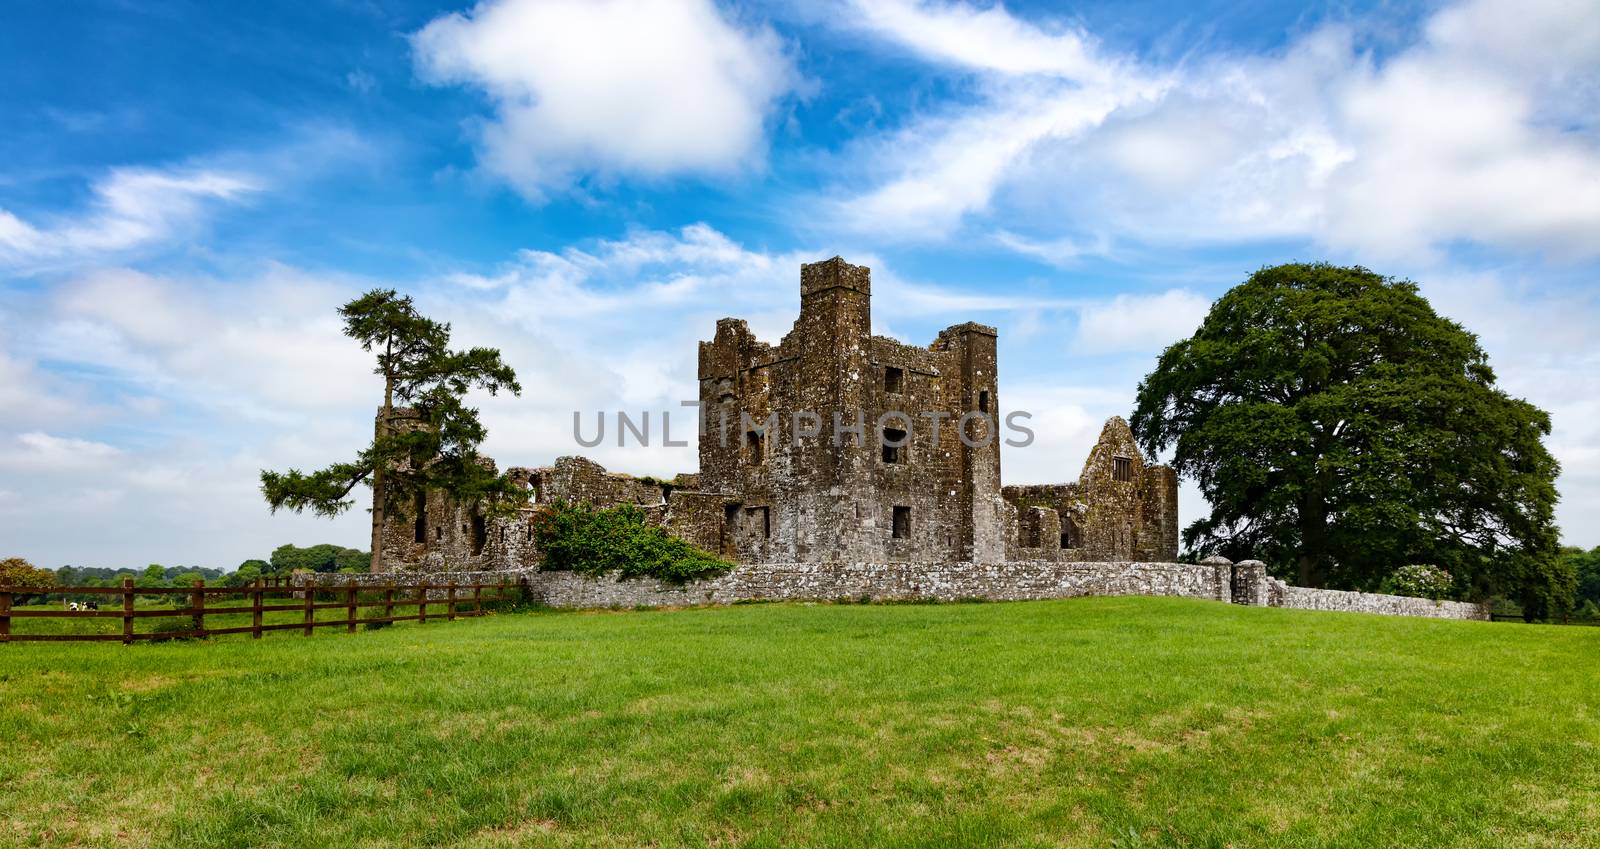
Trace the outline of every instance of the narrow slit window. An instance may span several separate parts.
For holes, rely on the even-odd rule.
[[[910,538],[911,519],[909,506],[897,506],[892,507],[892,538],[897,539],[906,539]]]
[[[903,392],[904,379],[904,373],[902,368],[889,366],[885,368],[884,388],[886,392],[897,394]]]
[[[764,458],[764,441],[763,434],[758,430],[747,431],[746,442],[749,460],[752,465],[762,465]]]
[[[413,508],[415,516],[414,523],[414,542],[419,543],[426,543],[426,495],[419,491],[415,496]]]
[[[470,531],[470,543],[472,556],[481,555],[487,542],[487,527],[486,518],[481,514],[472,516]]]
[[[905,461],[907,435],[906,431],[892,428],[885,428],[882,433],[881,443],[882,447],[882,459],[884,463],[898,464]]]
[[[1132,466],[1132,462],[1131,458],[1119,457],[1115,457],[1113,461],[1113,477],[1115,481],[1124,482],[1131,482],[1133,478]]]
[[[989,393],[987,390],[980,390],[978,398],[978,411],[984,413],[988,413],[990,408]]]

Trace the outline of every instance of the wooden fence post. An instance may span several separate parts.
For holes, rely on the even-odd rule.
[[[481,590],[482,592],[482,584],[474,584],[473,589],[473,594],[474,616],[483,616]]]
[[[455,617],[456,586],[454,580],[448,584],[447,593],[447,621],[454,621]]]
[[[10,635],[10,612],[12,604],[12,593],[8,591],[0,591],[0,642],[8,642]]]
[[[124,578],[122,599],[123,605],[122,630],[122,640],[125,645],[131,645],[134,636],[133,623],[134,597],[134,582],[132,578]]]
[[[389,619],[393,617],[393,606],[396,589],[395,585],[390,584],[385,587],[385,595],[384,618]]]
[[[192,617],[192,629],[197,637],[205,637],[204,615],[205,595],[203,591],[205,584],[204,579],[197,579],[193,585],[190,606],[193,610]]]
[[[352,577],[347,580],[346,600],[347,608],[347,633],[356,633],[356,617],[357,613],[356,600],[356,586],[355,579]]]
[[[425,624],[427,616],[427,594],[428,582],[424,579],[419,582],[418,589],[419,604],[418,608],[419,624]]]
[[[261,639],[262,635],[263,607],[263,579],[258,577],[254,583],[254,588],[252,594],[252,639]]]
[[[303,596],[304,600],[303,617],[303,635],[309,637],[313,635],[314,610],[313,606],[315,593],[309,579],[302,587],[304,591]]]

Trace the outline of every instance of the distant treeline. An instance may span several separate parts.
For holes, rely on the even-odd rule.
[[[218,568],[151,564],[141,569],[121,568],[62,566],[54,571],[56,586],[119,587],[125,579],[132,578],[138,587],[148,588],[192,586],[197,579],[214,585],[241,586],[266,576],[286,575],[298,571],[364,573],[368,571],[370,556],[368,552],[331,544],[322,544],[305,547],[286,544],[275,549],[267,560],[249,559],[230,572]]]

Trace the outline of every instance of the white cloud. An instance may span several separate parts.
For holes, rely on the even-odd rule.
[[[942,107],[884,138],[862,142],[851,153],[872,178],[868,189],[840,185],[834,189],[840,226],[887,237],[940,238],[962,227],[1006,230],[999,240],[1035,256],[1034,246],[1105,239],[1174,244],[1294,237],[1378,259],[1421,259],[1460,239],[1567,258],[1600,255],[1600,155],[1595,114],[1600,111],[1600,19],[1572,2],[1473,0],[1440,10],[1427,20],[1419,41],[1382,60],[1361,49],[1359,29],[1324,25],[1273,57],[1199,56],[1169,68],[1105,52],[1085,33],[1027,23],[998,6],[981,10],[966,4],[877,3],[835,20],[922,57],[972,74],[980,97],[975,104]],[[1028,220],[1032,233],[988,224],[1003,218]]]
[[[0,208],[0,265],[27,268],[127,251],[171,238],[197,225],[209,203],[236,201],[259,188],[256,179],[244,174],[209,170],[168,170],[125,168],[114,170],[92,186],[92,199],[87,208],[77,215],[32,224]]]
[[[637,175],[651,177],[683,173],[726,174],[759,162],[764,151],[764,122],[773,104],[795,84],[795,74],[776,36],[768,29],[741,29],[709,0],[485,0],[467,14],[454,13],[435,19],[412,37],[422,77],[438,84],[465,84],[482,89],[494,104],[495,118],[479,127],[482,165],[535,198],[590,176]]]
[[[1210,309],[1211,300],[1194,292],[1185,290],[1171,290],[1155,296],[1117,295],[1110,299],[1084,306],[1078,314],[1078,331],[1072,343],[1072,351],[1079,353],[1158,352],[1167,346],[1193,334]]]

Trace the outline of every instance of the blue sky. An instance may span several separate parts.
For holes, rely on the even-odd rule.
[[[1480,334],[1505,387],[1553,413],[1566,540],[1600,545],[1600,127],[1600,16],[1585,2],[981,4],[902,0],[753,3],[496,0],[474,6],[354,0],[317,4],[22,2],[0,20],[0,548],[46,565],[235,564],[284,542],[363,544],[364,513],[333,521],[267,514],[254,485],[259,468],[312,467],[353,454],[367,433],[378,387],[362,354],[339,336],[334,307],[372,285],[397,286],[457,329],[461,343],[499,345],[524,378],[523,397],[481,399],[494,456],[524,466],[578,451],[569,431],[573,409],[668,410],[694,395],[694,343],[732,314],[775,342],[794,317],[799,263],[838,254],[873,267],[878,332],[925,344],[944,326],[974,319],[1000,327],[1002,404],[1034,413],[1038,442],[1004,455],[1008,483],[1074,479],[1103,418],[1129,412],[1135,386],[1161,348],[1192,331],[1212,299],[1262,265],[1305,258],[1359,264],[1418,281],[1438,309]],[[584,452],[619,470],[660,474],[695,468],[693,449],[610,447]],[[1206,508],[1186,487],[1185,522]]]

